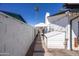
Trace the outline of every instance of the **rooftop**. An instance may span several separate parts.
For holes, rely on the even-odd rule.
[[[64,7],[68,9],[79,9],[79,4],[77,3],[67,3],[63,5],[65,6]]]
[[[6,11],[4,11],[0,10],[0,12],[2,12],[12,17],[16,18],[16,19],[21,21],[25,23],[26,23],[26,22],[21,15],[14,13]]]

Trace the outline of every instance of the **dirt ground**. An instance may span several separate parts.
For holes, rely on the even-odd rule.
[[[79,51],[73,51],[62,49],[50,49],[44,54],[47,56],[79,56]]]
[[[42,37],[41,38],[38,36],[35,47],[34,54],[33,56],[79,56],[79,50],[75,50],[77,51],[73,50],[74,51],[64,49],[50,49],[46,48],[46,46]]]

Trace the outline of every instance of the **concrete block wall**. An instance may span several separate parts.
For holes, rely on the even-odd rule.
[[[14,18],[10,17],[6,18],[4,15],[0,15],[0,55],[5,55],[18,56],[24,56],[28,50],[35,37],[37,33],[36,29],[31,26],[20,21]]]

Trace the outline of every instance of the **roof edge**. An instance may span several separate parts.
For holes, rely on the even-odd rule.
[[[17,17],[13,17],[16,16],[20,17],[20,21],[25,22],[23,23],[27,23],[20,14],[10,12],[6,11],[4,11],[0,10],[0,12],[6,13],[5,14],[15,18],[18,19]],[[13,16],[9,15],[9,14],[13,14],[15,15]]]
[[[66,11],[62,11],[49,16],[48,17],[56,16],[57,15],[62,14],[70,10],[64,10]]]

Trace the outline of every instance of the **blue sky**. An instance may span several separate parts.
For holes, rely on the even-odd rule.
[[[44,22],[44,20],[46,12],[49,12],[51,15],[56,13],[59,12],[60,8],[61,9],[63,5],[62,3],[37,3],[39,4],[35,3],[5,3],[7,4],[3,3],[1,4],[0,5],[0,10],[8,11],[11,12],[19,14],[23,17],[28,24],[34,25],[41,22]],[[39,8],[37,20],[36,17],[37,16],[35,11],[34,8],[36,6],[40,7]]]

